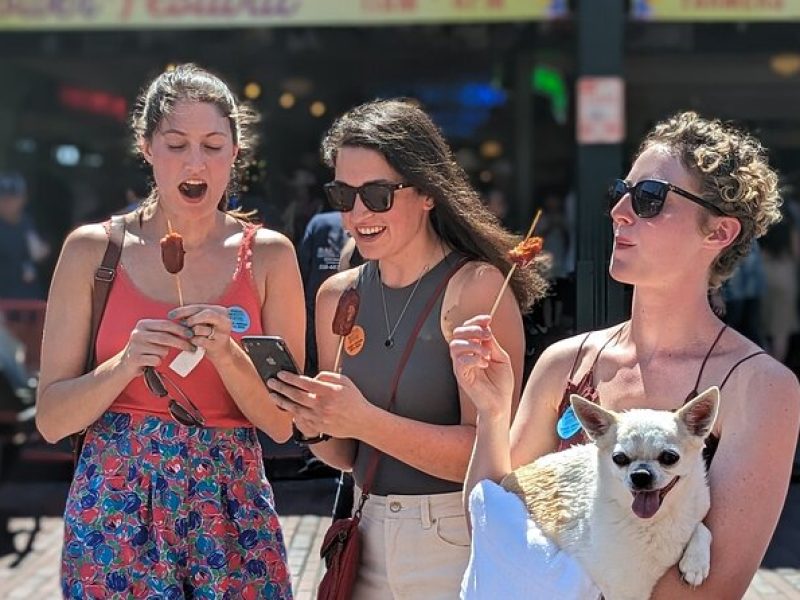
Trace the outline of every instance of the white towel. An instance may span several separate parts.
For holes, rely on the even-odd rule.
[[[526,507],[518,497],[489,480],[483,480],[471,491],[469,505],[473,531],[470,560],[461,585],[461,600],[498,600],[506,598],[540,600],[594,600],[600,597],[600,592],[578,562],[548,539],[529,517]]]

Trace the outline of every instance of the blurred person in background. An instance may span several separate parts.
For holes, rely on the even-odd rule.
[[[722,286],[709,292],[713,310],[721,318],[732,327],[760,346],[764,347],[764,340],[762,322],[762,310],[766,286],[765,271],[761,251],[758,243],[753,243],[749,251],[742,259],[731,278],[724,282]]]
[[[40,299],[44,297],[44,288],[37,270],[37,264],[46,259],[50,252],[49,246],[42,240],[25,211],[27,200],[27,187],[24,179],[19,173],[0,173],[0,298],[29,299]]]
[[[241,165],[253,149],[255,115],[240,103],[221,79],[194,65],[181,65],[156,77],[139,97],[132,120],[136,152],[152,167],[154,189],[138,209],[124,217],[127,231],[96,344],[96,367],[84,375],[91,326],[93,280],[109,240],[109,223],[84,225],[70,234],[61,253],[48,300],[36,418],[37,428],[50,443],[83,430],[87,432],[65,507],[61,579],[64,598],[118,597],[291,599],[284,541],[255,428],[282,442],[291,435],[291,416],[275,406],[251,360],[239,344],[243,335],[281,335],[298,362],[304,359],[304,316],[301,280],[293,246],[286,237],[248,222],[244,214],[229,211],[226,203]],[[160,241],[173,230],[182,236],[185,259],[179,270],[180,282],[164,266]],[[170,367],[179,352],[193,353],[203,351],[193,369],[181,375]]]
[[[536,233],[544,239],[543,249],[551,255],[551,267],[549,271],[549,277],[552,282],[551,293],[543,305],[545,326],[549,328],[556,328],[560,332],[566,305],[571,305],[569,295],[574,293],[574,281],[572,277],[574,273],[573,259],[575,255],[572,248],[574,242],[572,225],[567,216],[564,198],[559,193],[549,192],[545,196],[542,206],[542,214]]]
[[[322,209],[323,203],[322,199],[317,193],[319,183],[311,170],[303,168],[297,168],[293,173],[291,179],[287,182],[289,201],[282,214],[283,231],[291,240],[297,244],[301,241],[308,223],[314,215]]]
[[[800,256],[800,239],[790,210],[782,210],[783,219],[768,231],[766,235],[759,240],[765,273],[766,289],[761,314],[768,349],[773,357],[782,362],[786,361],[789,348],[789,340],[798,327],[797,303],[798,287],[797,281],[798,263]]]
[[[304,286],[307,319],[306,366],[306,374],[313,376],[317,371],[316,347],[314,322],[316,294],[323,282],[338,271],[342,249],[349,237],[343,227],[341,213],[337,211],[326,211],[313,216],[307,225],[298,249],[298,259]]]

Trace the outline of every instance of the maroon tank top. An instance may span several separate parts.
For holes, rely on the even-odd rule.
[[[604,350],[611,342],[619,339],[623,330],[625,322],[604,343],[595,357],[589,369],[577,383],[573,381],[580,356],[591,332],[584,337],[576,354],[559,407],[556,427],[558,438],[558,452],[577,444],[585,443],[589,441],[572,410],[570,403],[571,394],[576,394],[595,403],[599,403],[599,396],[594,384],[594,372],[598,361]],[[684,405],[698,395],[698,388],[707,362],[726,329],[728,325],[724,325],[707,352],[702,362],[693,388],[686,397]],[[720,440],[712,433],[706,440],[703,453],[706,465],[710,466]],[[761,349],[741,359],[733,365],[719,386],[721,392],[734,371],[743,363],[756,356],[767,353]]]

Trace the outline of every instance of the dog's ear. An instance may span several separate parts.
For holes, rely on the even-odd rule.
[[[718,411],[720,396],[720,392],[718,387],[714,386],[707,389],[685,405],[677,412],[677,417],[686,427],[690,434],[704,438],[710,433],[717,415]]]
[[[592,440],[596,440],[606,434],[611,427],[617,420],[616,415],[612,412],[604,409],[595,403],[585,399],[578,395],[573,394],[570,398],[572,408],[577,418],[586,432]]]

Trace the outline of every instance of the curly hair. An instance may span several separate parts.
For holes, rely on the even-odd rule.
[[[673,153],[700,184],[701,196],[719,209],[724,214],[735,218],[741,223],[741,231],[735,240],[717,256],[710,269],[709,286],[715,289],[731,276],[737,264],[750,250],[753,240],[764,235],[769,227],[781,219],[780,207],[781,203],[777,173],[769,166],[765,149],[757,139],[731,124],[703,118],[694,112],[681,112],[656,125],[640,145],[637,157],[652,146],[661,146]],[[707,229],[711,214],[704,209],[699,225],[703,231]]]
[[[403,99],[370,101],[352,109],[337,119],[323,138],[321,149],[323,160],[331,168],[335,168],[338,151],[343,147],[357,147],[371,149],[381,154],[392,168],[423,194],[430,196],[435,201],[430,217],[434,231],[451,248],[473,259],[487,261],[506,275],[511,266],[506,256],[508,251],[521,239],[503,228],[496,217],[484,206],[464,171],[458,164],[442,133],[427,114],[411,101]],[[542,274],[545,260],[540,255],[532,267],[515,270],[510,285],[521,308],[526,310],[547,292],[547,283]]]
[[[188,62],[161,73],[144,89],[137,99],[130,122],[133,135],[133,150],[138,156],[142,156],[142,143],[150,140],[165,117],[169,116],[179,102],[186,101],[213,104],[229,122],[233,143],[238,146],[238,153],[232,169],[231,178],[225,195],[220,201],[220,210],[227,211],[227,197],[236,192],[236,187],[243,165],[247,164],[254,150],[257,140],[255,126],[259,119],[256,112],[236,99],[229,87],[223,80],[208,71]],[[157,192],[154,188],[142,205],[142,210],[157,201]],[[233,211],[234,216],[241,217],[246,215]]]

